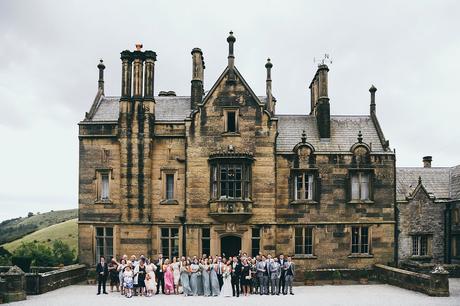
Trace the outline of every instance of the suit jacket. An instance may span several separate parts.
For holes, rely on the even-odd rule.
[[[232,263],[232,269],[231,276],[234,277],[240,277],[242,270],[242,264],[239,262],[237,262],[234,268],[234,263]]]
[[[273,279],[275,279],[280,278],[281,272],[281,267],[279,263],[277,262],[271,262],[269,265],[270,274],[270,278]]]
[[[285,275],[288,275],[289,265],[290,267],[292,272],[293,278],[295,275],[295,266],[294,262],[291,261],[290,264],[287,260],[284,265],[284,270],[286,271]]]
[[[107,278],[108,274],[108,266],[105,262],[103,267],[101,263],[98,263],[96,267],[96,273],[98,276],[99,277]],[[103,272],[103,274],[99,274],[102,272]]]
[[[266,262],[264,261],[260,261],[256,263],[257,275],[257,277],[261,277],[265,275],[267,275],[267,271],[268,267]]]
[[[156,268],[155,273],[157,275],[164,273],[163,268],[164,263],[165,259],[163,257],[160,262],[160,260],[157,260],[155,263]]]
[[[280,258],[279,264],[280,263],[281,271],[281,275],[280,275],[282,279],[285,275],[285,271],[284,266],[287,261],[286,259],[281,260]]]

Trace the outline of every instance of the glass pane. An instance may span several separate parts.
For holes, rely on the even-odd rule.
[[[306,175],[307,182],[306,183],[306,187],[307,187],[305,195],[305,199],[309,199],[310,200],[312,199],[313,191],[313,176],[311,175]]]
[[[235,196],[234,182],[233,181],[229,181],[228,184],[228,191],[227,196],[230,198],[234,198]]]
[[[177,228],[171,228],[171,237],[178,237],[179,229]]]
[[[233,111],[228,111],[227,114],[227,132],[236,132],[236,113]]]
[[[96,235],[99,236],[104,236],[104,228],[100,227],[97,227],[96,230]]]
[[[236,165],[235,168],[235,179],[238,180],[242,180],[242,172],[241,167],[240,165]]]
[[[241,182],[239,181],[240,182],[235,182],[235,197],[237,198],[241,198]]]
[[[303,199],[302,193],[303,187],[303,176],[304,175],[300,174],[296,176],[296,184],[297,198],[295,198],[299,200]]]
[[[105,228],[105,236],[111,236],[109,237],[113,236],[113,228],[109,227],[107,228]]]
[[[227,170],[226,165],[222,165],[220,171],[220,177],[221,181],[223,181],[227,180]]]
[[[161,231],[161,237],[169,237],[169,229],[167,228],[162,228]]]
[[[351,186],[352,200],[358,200],[360,199],[359,192],[359,182],[358,175],[354,174],[351,178]]]
[[[427,236],[421,236],[420,239],[420,255],[424,256],[427,255],[428,243]]]
[[[203,228],[202,231],[202,237],[205,238],[209,238],[210,236],[210,229],[208,228]]]
[[[352,227],[352,253],[359,253],[359,227]]]
[[[179,256],[179,239],[172,239],[171,242],[172,246],[171,247],[171,253],[172,251],[171,257],[176,256],[176,257]]]
[[[166,198],[169,199],[173,199],[174,197],[174,174],[167,174],[166,177]]]
[[[366,227],[362,227],[361,230],[361,253],[368,253],[368,243],[369,245],[368,238],[369,238],[368,233],[368,228]]]
[[[412,236],[412,255],[418,255],[418,236]]]
[[[305,253],[311,255],[313,254],[313,228],[309,227],[305,229]]]
[[[255,238],[259,238],[260,236],[260,229],[258,228],[252,228],[252,237]]]
[[[102,188],[101,193],[101,199],[108,199],[109,197],[109,178],[108,174],[102,174],[101,177],[102,182],[101,185]]]
[[[369,198],[369,175],[367,174],[361,174],[361,200],[368,200]]]
[[[169,257],[169,239],[161,239],[161,248],[164,256]]]

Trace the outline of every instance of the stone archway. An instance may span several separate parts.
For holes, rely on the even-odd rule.
[[[229,236],[225,236],[221,237],[221,251],[222,255],[226,257],[238,255],[242,245],[241,242],[241,237],[233,235],[227,235]]]

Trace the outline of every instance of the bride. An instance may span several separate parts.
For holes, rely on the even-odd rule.
[[[223,297],[231,297],[232,295],[231,273],[231,265],[224,265],[222,273],[223,281],[223,285],[221,289],[220,296]]]

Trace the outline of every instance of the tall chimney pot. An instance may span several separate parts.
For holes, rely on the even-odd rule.
[[[423,159],[423,164],[424,168],[431,168],[432,158],[432,156],[424,156]]]
[[[104,96],[104,72],[105,66],[102,59],[100,59],[100,62],[97,67],[98,67],[99,71],[98,89],[101,90],[101,91]]]

